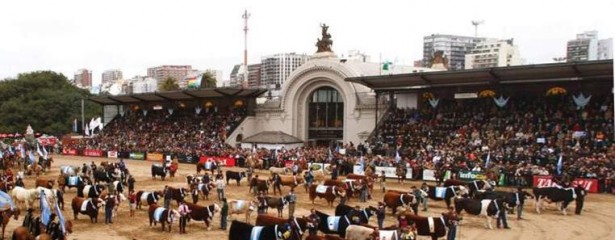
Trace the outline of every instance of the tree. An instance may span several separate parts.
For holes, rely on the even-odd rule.
[[[201,83],[201,87],[199,88],[215,88],[217,85],[217,80],[215,77],[211,72],[204,72],[202,76]]]
[[[171,77],[168,77],[162,81],[159,85],[159,90],[162,91],[167,91],[178,90],[179,88],[179,84],[178,86],[177,80]]]
[[[36,132],[58,135],[67,133],[71,131],[73,120],[76,118],[81,120],[81,99],[86,99],[92,95],[88,91],[78,88],[70,83],[64,75],[50,71],[40,71],[20,74],[14,79],[10,79],[0,82],[0,132],[9,133],[24,132],[29,123]],[[86,119],[101,116],[101,106],[93,102],[85,100],[85,111],[84,115]]]

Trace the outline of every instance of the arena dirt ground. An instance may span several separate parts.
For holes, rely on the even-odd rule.
[[[526,202],[525,219],[519,221],[514,217],[509,216],[509,224],[512,229],[508,230],[501,229],[489,230],[484,228],[485,219],[464,214],[464,219],[458,233],[458,239],[559,239],[615,239],[613,217],[615,217],[615,196],[602,194],[591,194],[586,200],[584,212],[580,216],[572,214],[564,216],[556,210],[554,205],[547,206],[547,211],[540,215],[536,214],[532,207],[532,202]],[[137,210],[136,216],[132,218],[128,216],[128,204],[124,201],[120,207],[119,216],[113,219],[114,223],[109,225],[104,225],[104,211],[99,212],[99,223],[91,224],[87,216],[80,215],[78,221],[73,219],[70,202],[76,194],[76,188],[67,190],[65,197],[66,206],[64,213],[67,219],[73,220],[74,224],[74,231],[67,239],[137,239],[141,240],[170,239],[228,239],[228,233],[218,229],[220,225],[220,217],[216,214],[212,229],[208,232],[202,223],[192,222],[188,224],[186,235],[179,235],[177,223],[173,225],[171,233],[161,231],[160,225],[153,227],[149,226],[146,209]],[[195,173],[195,165],[181,163],[175,179],[159,180],[152,180],[150,173],[151,161],[126,160],[128,167],[137,179],[136,190],[162,190],[165,184],[178,187],[186,187],[185,175]],[[302,187],[298,192],[298,203],[296,212],[298,216],[307,215],[312,207],[333,214],[334,209],[328,207],[324,199],[316,199],[315,204],[311,203]],[[84,162],[114,161],[110,159],[60,156],[54,156],[53,169],[44,176],[54,178],[59,176],[59,165],[75,165],[80,166]],[[253,199],[244,180],[240,186],[231,183],[226,189],[227,199]],[[429,212],[419,214],[436,216],[445,211],[444,203],[431,201]],[[371,205],[376,206],[377,201],[382,201],[382,193],[376,188],[374,199],[366,203],[360,203],[355,199],[350,199],[347,204],[364,206]],[[420,185],[421,181],[401,184],[394,183],[390,180],[387,184],[390,189],[409,189],[411,185]],[[14,228],[22,223],[24,213],[17,222],[12,219],[6,229],[6,236],[10,237]],[[391,225],[396,222],[388,210],[385,225]],[[26,177],[25,185],[29,188],[33,187],[34,177]],[[199,204],[210,204],[213,200],[205,201],[200,199]],[[569,213],[574,213],[574,203],[569,209]],[[36,215],[40,215],[40,210],[37,203]],[[371,218],[371,224],[376,224],[376,218]],[[270,175],[262,171],[261,176]],[[252,223],[256,217],[253,212]],[[423,236],[418,239],[429,239]],[[173,202],[172,207],[178,207]],[[287,187],[282,190],[288,192]],[[284,215],[288,214],[286,209]]]

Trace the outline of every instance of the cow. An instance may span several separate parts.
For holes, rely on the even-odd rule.
[[[136,195],[136,204],[137,209],[141,209],[141,201],[145,202],[149,205],[156,204],[161,197],[163,193],[155,191],[153,192],[142,191],[138,191]]]
[[[369,218],[372,216],[376,215],[377,208],[376,208],[372,206],[369,206],[366,208],[361,209],[360,222],[360,223],[365,224],[369,223]],[[343,204],[338,204],[335,210],[335,215],[338,216],[347,216],[348,212],[349,214],[353,208],[353,207]]]
[[[115,191],[119,193],[123,193],[124,191],[124,184],[120,181],[116,181],[118,180],[114,181],[113,182],[114,187]]]
[[[78,188],[87,184],[91,184],[91,182],[87,176],[64,176],[60,175],[57,180],[59,188],[64,192],[65,192],[67,186],[70,190],[70,188],[74,188],[72,187]]]
[[[229,170],[228,169],[225,173],[227,186],[228,185],[230,180],[233,179],[237,181],[237,186],[240,186],[240,182],[242,178],[246,178],[246,172],[237,172]]]
[[[517,201],[516,197],[515,192],[493,191],[486,191],[482,192],[477,192],[474,197],[474,199],[480,200],[489,199],[500,199],[505,202],[510,209],[511,210],[515,207],[517,206]]]
[[[269,215],[263,214],[259,214],[261,215],[257,215],[255,226],[266,226],[283,225],[289,223],[289,219],[285,218],[281,218]],[[293,235],[297,237],[297,239],[301,239],[301,237],[306,229],[308,220],[305,216],[300,218],[294,217],[292,220],[294,224],[292,224],[295,229],[292,229]]]
[[[150,205],[148,210],[149,222],[150,228],[154,223],[154,227],[158,222],[160,222],[162,227],[162,231],[165,231],[165,225],[168,224],[168,232],[171,232],[171,227],[175,219],[179,219],[180,215],[178,211],[171,209],[167,209],[163,207],[159,207],[157,204],[154,204]]]
[[[197,184],[201,182],[201,178],[197,176],[190,174],[186,176],[186,181],[188,185],[195,184]]]
[[[299,185],[304,183],[304,179],[300,176],[286,176],[280,175],[281,183],[281,185],[285,186],[289,186],[292,188],[294,188]]]
[[[49,206],[54,206],[56,199],[57,198],[55,193],[56,193],[55,189],[49,189],[44,187],[40,187],[40,186],[36,188],[36,191],[40,193],[43,192],[44,192],[45,198]]]
[[[214,184],[210,182],[209,184],[199,183],[194,183],[190,185],[191,192],[195,187],[197,189],[199,193],[203,196],[203,198],[208,200],[208,196],[211,191],[215,188],[215,186]]]
[[[533,193],[535,196],[535,207],[537,213],[541,213],[540,208],[544,208],[543,201],[559,203],[561,202],[561,206],[559,206],[559,210],[565,215],[568,215],[566,210],[570,202],[575,201],[576,203],[575,214],[580,215],[583,207],[584,201],[587,191],[582,187],[578,186],[573,188],[569,188],[547,187],[543,188],[533,187]]]
[[[155,179],[156,176],[160,176],[162,181],[164,181],[168,171],[167,168],[159,164],[153,164],[151,167],[151,173],[152,179]]]
[[[40,192],[35,189],[26,189],[22,187],[17,186],[11,190],[11,197],[13,201],[15,204],[24,203],[27,209],[31,208],[35,200],[40,198]]]
[[[413,194],[405,193],[400,193],[396,191],[394,191],[388,190],[383,197],[383,201],[386,207],[390,207],[392,211],[392,215],[396,213],[398,207],[402,206],[403,207],[411,207],[411,205],[417,205],[418,201]]]
[[[35,188],[40,186],[48,189],[52,189],[55,183],[55,180],[51,179],[41,178],[37,178],[35,182]]]
[[[78,188],[78,195],[79,197],[92,198],[98,198],[102,192],[105,188],[104,186],[95,184],[96,185],[86,185]]]
[[[288,204],[288,197],[275,197],[267,196],[265,197],[267,204],[268,208],[272,208],[277,209],[278,215],[278,217],[282,217],[283,215],[283,211],[284,207]]]
[[[246,221],[244,221],[250,223],[250,217],[251,213],[255,210],[257,205],[255,202],[246,200],[233,200],[229,201],[229,218],[230,218],[235,214],[244,214],[245,216]]]
[[[268,193],[270,182],[268,179],[264,180],[263,179],[253,178],[250,182],[250,191],[254,188],[256,188],[258,192],[264,192]]]
[[[323,198],[325,198],[329,206],[332,207],[334,201],[336,197],[345,197],[346,195],[346,191],[342,188],[333,186],[317,185],[312,185],[309,189],[309,197],[313,204],[316,197]]]
[[[466,195],[469,193],[468,192],[467,188],[461,185],[453,185],[446,187],[442,187],[428,186],[429,189],[427,193],[430,199],[438,201],[444,199],[446,206],[449,207],[451,203],[451,199],[455,197],[460,196]],[[443,192],[443,196],[437,194],[441,193],[442,192],[437,192],[440,190]]]
[[[376,240],[380,237],[379,236],[378,232],[371,228],[363,226],[357,225],[351,225],[346,228],[345,235],[345,239],[350,240]]]
[[[283,234],[287,231],[283,225],[263,226],[254,226],[248,223],[233,220],[230,226],[229,236],[228,240],[248,240],[246,239],[255,240],[270,240],[281,239]]]
[[[60,166],[60,174],[63,176],[74,176],[81,172],[81,167],[65,165],[61,165],[63,166]]]
[[[347,195],[349,198],[356,194],[357,197],[359,193],[360,195],[360,190],[355,186],[357,186],[354,180],[339,180],[327,179],[323,181],[323,185],[330,186],[334,186],[342,188],[346,191]]]
[[[425,217],[412,214],[405,214],[406,219],[415,223],[417,234],[421,236],[430,236],[432,240],[436,240],[445,236],[447,232],[447,224],[446,224],[449,220],[451,216],[447,213],[442,213],[442,217]]]
[[[189,192],[188,190],[182,187],[180,188],[176,188],[169,186],[168,189],[171,193],[172,194],[171,199],[176,201],[178,205],[187,195],[188,197]]]
[[[74,219],[77,220],[78,218],[78,214],[82,214],[90,216],[91,223],[97,222],[98,211],[100,207],[104,205],[104,201],[99,198],[90,198],[88,199],[80,197],[74,197],[72,201],[72,207],[74,215]]]
[[[277,174],[282,175],[288,174],[292,171],[291,170],[285,167],[270,167],[269,170],[272,176],[277,173]]]
[[[190,203],[186,203],[186,204],[191,211],[189,215],[190,219],[198,221],[203,221],[207,227],[207,231],[211,229],[211,225],[215,213],[220,211],[220,208],[218,204],[212,204],[208,206],[202,206],[195,204]]]
[[[369,191],[370,194],[374,193],[373,192],[374,183],[374,179],[372,176],[364,175],[360,175],[352,173],[346,175],[346,179],[361,180],[364,182],[367,182]]]
[[[491,222],[492,217],[497,217],[500,211],[506,211],[508,207],[504,201],[500,199],[493,199],[495,200],[488,199],[482,200],[478,200],[467,198],[455,198],[455,209],[458,215],[464,209],[468,214],[486,216],[486,221],[485,226],[489,229],[493,229]]]
[[[468,190],[468,194],[471,198],[475,198],[476,193],[480,192],[484,192],[485,190],[494,188],[495,186],[491,184],[494,184],[486,180],[475,180],[468,182],[453,179],[449,179],[444,182],[444,187],[457,186],[465,186]]]
[[[326,174],[325,174],[324,170],[320,169],[322,170],[314,170],[313,169],[312,174],[314,178],[314,183],[322,183],[325,179]],[[310,170],[304,170],[302,174],[302,176],[306,176],[304,175]]]
[[[329,215],[319,211],[315,211],[316,215],[319,217],[320,221],[318,227],[320,231],[326,234],[337,234],[344,238],[345,236],[347,227],[351,225],[350,220],[345,216],[329,216]]]
[[[108,183],[112,182],[116,179],[109,173],[110,172],[103,169],[97,169],[94,173],[94,182],[97,183],[102,182]]]

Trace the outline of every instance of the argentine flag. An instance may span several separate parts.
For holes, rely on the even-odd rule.
[[[560,175],[562,174],[563,162],[563,156],[561,153],[557,164],[557,174]]]
[[[396,163],[399,163],[401,160],[401,158],[399,154],[398,150],[396,150],[396,154],[395,159]]]
[[[364,156],[361,154],[359,161],[359,163],[361,167],[362,170],[365,170],[365,163]]]
[[[64,235],[66,234],[65,221],[63,214],[60,208],[59,207],[58,203],[56,200],[55,207],[55,211],[58,218],[59,223],[63,234]]]
[[[51,210],[48,202],[45,196],[45,192],[43,191],[41,191],[40,199],[41,213],[41,222],[46,225],[49,225],[50,216],[51,214]]]
[[[489,152],[487,157],[486,160],[485,164],[485,168],[488,168],[488,166],[490,162],[490,152]]]
[[[32,164],[35,162],[35,156],[33,152],[33,150],[30,150],[28,158],[29,159],[29,163]]]

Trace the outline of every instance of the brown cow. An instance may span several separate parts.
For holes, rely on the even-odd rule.
[[[361,180],[364,182],[367,182],[368,186],[369,192],[371,195],[373,193],[374,181],[374,180],[373,176],[361,175],[351,173],[346,176],[346,179]]]
[[[326,199],[330,207],[332,207],[333,203],[333,202],[337,196],[341,197],[345,197],[346,195],[346,191],[342,188],[334,186],[316,185],[312,185],[309,189],[309,193],[310,199],[314,205],[314,199],[317,197]],[[325,189],[326,189],[324,193],[320,193],[316,192],[316,191],[318,187]]]
[[[359,189],[358,181],[350,180],[336,180],[329,179],[325,180],[323,185],[330,186],[334,186],[343,188],[346,191],[349,198],[355,196],[359,196],[360,192],[360,187]]]
[[[212,229],[211,228],[211,224],[215,213],[220,211],[220,208],[218,204],[212,204],[208,206],[202,206],[195,204],[190,203],[186,203],[186,204],[191,211],[189,215],[191,220],[192,219],[198,221],[204,221],[205,224],[208,230]]]
[[[252,212],[256,209],[257,204],[255,202],[246,200],[233,200],[229,201],[229,219],[231,218],[233,214],[245,214],[246,223],[250,223],[250,216]]]
[[[179,214],[176,210],[163,208],[164,207],[160,207],[156,204],[153,204],[149,206],[148,212],[150,227],[154,224],[154,226],[159,222],[160,222],[162,227],[162,231],[165,231],[165,225],[168,224],[168,232],[171,232],[171,226],[175,219],[179,219],[180,215]],[[155,216],[158,211],[159,215]]]
[[[281,185],[285,186],[289,186],[292,188],[304,183],[304,179],[300,176],[288,176],[280,175],[281,181]]]
[[[40,186],[48,189],[52,189],[55,183],[55,180],[53,179],[41,178],[37,178],[35,182],[35,188]]]
[[[397,207],[402,206],[409,206],[414,204],[418,204],[417,200],[414,195],[405,193],[400,194],[400,193],[393,191],[387,191],[384,196],[383,202],[384,202],[386,207],[388,207],[392,209],[392,213],[395,214],[397,210]]]
[[[432,240],[436,240],[445,236],[447,232],[446,223],[449,219],[449,217],[456,217],[446,213],[442,213],[442,217],[424,217],[412,214],[405,214],[406,218],[410,221],[414,222],[417,230],[417,234],[423,236],[430,236]],[[428,219],[431,218],[431,221]]]
[[[258,192],[264,191],[264,192],[268,193],[270,182],[268,179],[262,180],[264,179],[253,178],[250,182],[250,190],[253,190],[251,189],[256,188]]]
[[[75,220],[79,219],[77,218],[79,213],[90,216],[91,223],[97,222],[98,211],[101,206],[105,204],[104,203],[100,198],[89,198],[89,199],[78,197],[74,197],[72,201],[72,207],[74,215]],[[82,207],[85,203],[85,210],[82,210]]]

